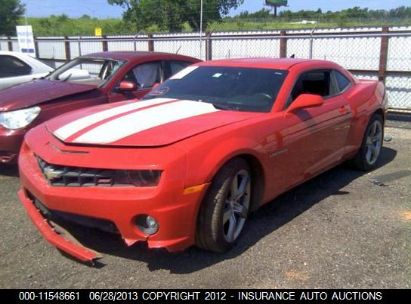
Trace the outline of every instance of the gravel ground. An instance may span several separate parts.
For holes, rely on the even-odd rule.
[[[221,255],[206,252],[193,248],[177,254],[170,254],[161,250],[148,250],[143,244],[127,248],[118,238],[96,231],[84,229],[77,231],[80,238],[87,245],[103,253],[104,258],[100,267],[88,267],[64,256],[42,238],[25,213],[16,196],[19,183],[15,168],[0,168],[0,288],[411,288],[411,129],[407,123],[394,123],[386,129],[387,138],[392,140],[385,143],[379,168],[366,174],[341,166],[330,171],[281,196],[255,213],[249,221],[239,243],[231,252]]]

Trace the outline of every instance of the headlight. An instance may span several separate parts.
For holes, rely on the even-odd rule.
[[[0,112],[0,125],[8,129],[20,129],[25,127],[29,125],[39,114],[41,110],[39,106],[35,106],[35,107],[19,110],[7,112]]]
[[[126,179],[128,180],[129,184],[131,184],[138,187],[150,187],[157,186],[160,180],[161,175],[162,171],[156,170],[136,170],[132,171],[123,171],[125,174]]]
[[[117,184],[133,185],[137,187],[152,187],[157,186],[160,180],[161,175],[162,171],[158,170],[116,170],[114,180],[116,185]]]

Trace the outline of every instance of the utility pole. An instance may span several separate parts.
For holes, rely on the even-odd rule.
[[[202,59],[202,37],[203,31],[202,33],[203,25],[203,0],[201,0],[200,5],[201,6],[200,11],[200,59]]]

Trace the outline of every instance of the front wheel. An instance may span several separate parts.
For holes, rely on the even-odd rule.
[[[215,177],[202,203],[199,213],[196,237],[197,246],[207,250],[218,252],[223,252],[230,249],[238,238],[244,227],[250,207],[251,199],[251,191],[252,183],[249,165],[244,159],[237,158],[232,160],[222,167]]]
[[[383,141],[384,128],[383,127],[383,118],[379,115],[374,115],[371,119],[366,129],[364,137],[360,148],[358,152],[353,161],[356,168],[365,171],[375,168],[381,153]]]

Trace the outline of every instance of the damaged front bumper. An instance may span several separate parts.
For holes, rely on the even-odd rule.
[[[66,219],[80,227],[86,226],[106,231],[111,226],[128,247],[138,242],[145,242],[149,248],[163,248],[171,252],[181,251],[194,244],[197,214],[200,203],[208,187],[209,183],[187,187],[181,173],[185,168],[184,158],[178,150],[167,154],[176,156],[160,166],[165,170],[159,183],[156,187],[121,186],[115,187],[80,186],[72,187],[51,185],[45,177],[38,163],[38,157],[50,163],[59,165],[88,167],[88,163],[100,169],[107,158],[110,163],[110,169],[120,170],[126,167],[132,170],[141,168],[148,162],[158,164],[160,159],[151,160],[151,150],[119,149],[110,150],[107,156],[107,149],[97,148],[92,148],[83,154],[59,152],[51,148],[48,141],[44,144],[38,144],[36,156],[28,144],[23,144],[19,157],[19,167],[21,188],[19,196],[30,217],[47,240],[53,245],[72,256],[82,261],[92,261],[99,256],[89,249],[69,240],[56,232],[50,225],[54,222],[61,223],[55,216],[65,215],[70,217]],[[151,232],[142,224],[141,219],[151,217],[157,224],[156,231]],[[53,145],[63,145],[57,141],[54,141]],[[134,163],[126,163],[131,159]],[[67,227],[70,232],[72,227]]]
[[[79,260],[86,263],[87,262],[92,264],[102,257],[100,254],[83,246],[70,235],[66,230],[54,223],[46,219],[36,207],[33,201],[28,197],[22,188],[18,193],[18,197],[25,208],[28,215],[34,224],[43,236],[49,243]],[[66,238],[62,236],[66,236]]]

